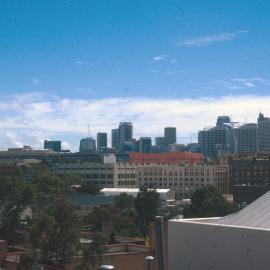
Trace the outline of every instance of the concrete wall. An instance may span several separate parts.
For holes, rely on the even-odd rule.
[[[238,227],[215,225],[208,224],[203,222],[199,223],[183,221],[169,221],[168,230],[168,246],[169,270],[207,270],[213,269],[224,270],[242,270],[253,269],[260,270],[269,269],[270,261],[270,230],[260,230]]]

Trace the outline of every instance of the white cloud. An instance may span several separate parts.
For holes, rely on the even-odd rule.
[[[204,88],[209,89],[213,89],[221,88],[229,90],[239,90],[244,89],[242,90],[255,88],[259,86],[265,86],[269,85],[269,81],[265,79],[258,77],[253,77],[249,78],[236,78],[225,80],[215,80],[209,83],[205,83],[204,86]]]
[[[34,76],[31,80],[33,84],[38,85],[40,84],[40,82],[39,78],[35,77]]]
[[[184,39],[177,42],[177,45],[181,47],[202,47],[214,44],[215,43],[228,41],[236,39],[240,35],[244,33],[248,33],[250,31],[244,30],[240,30],[242,31],[231,32],[233,33],[220,33],[213,35],[197,37],[192,38],[188,39]]]
[[[214,124],[217,116],[222,114],[233,115],[233,120],[238,121],[242,121],[246,118],[251,122],[255,122],[260,110],[270,117],[270,96],[249,96],[222,97],[214,99],[201,98],[195,99],[169,99],[147,98],[133,97],[135,98],[113,98],[89,100],[75,99],[51,99],[45,98],[41,100],[38,98],[27,103],[19,102],[20,97],[16,100],[11,99],[5,101],[5,106],[10,107],[9,114],[0,112],[1,119],[0,126],[0,148],[5,149],[12,146],[20,146],[24,144],[29,144],[36,148],[42,148],[44,139],[63,139],[65,148],[77,149],[79,143],[79,139],[87,135],[87,122],[90,126],[91,133],[95,134],[99,131],[106,131],[110,137],[110,130],[117,126],[119,121],[132,121],[134,125],[134,131],[135,137],[144,136],[153,136],[162,135],[164,126],[176,126],[181,137],[186,137],[207,126]]]
[[[91,65],[91,63],[80,60],[78,60],[77,62],[76,60],[76,64],[79,66],[88,66],[89,67],[93,65],[92,63]]]
[[[166,54],[161,54],[163,55],[160,55],[152,57],[152,61],[157,62],[164,60],[168,57],[167,56]]]

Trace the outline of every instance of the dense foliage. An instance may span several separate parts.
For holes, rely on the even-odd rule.
[[[183,214],[185,218],[192,217],[218,217],[227,215],[235,212],[239,210],[237,205],[234,204],[227,201],[222,194],[218,189],[212,186],[207,186],[202,188],[195,191],[192,197],[191,201],[191,205],[184,209]]]

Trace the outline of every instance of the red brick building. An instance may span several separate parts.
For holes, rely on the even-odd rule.
[[[198,153],[186,152],[176,152],[156,153],[139,153],[133,152],[129,154],[129,158],[130,158],[129,162],[134,163],[165,163],[172,164],[187,163],[202,164],[204,159],[202,154]]]

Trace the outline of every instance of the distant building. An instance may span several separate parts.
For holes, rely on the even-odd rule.
[[[137,145],[138,143],[138,152],[149,153],[151,152],[152,145],[152,141],[151,137],[142,137],[138,140]]]
[[[238,127],[233,129],[234,134],[235,152],[236,154],[249,153],[253,153],[257,152],[257,124],[252,123],[249,123],[241,125]]]
[[[0,151],[0,161],[1,163],[6,161],[10,162],[14,162],[14,161],[18,162],[18,160],[24,160],[21,162],[24,162],[34,159],[46,161],[50,161],[55,157],[59,155],[59,154],[54,151],[50,149],[46,150],[34,150],[29,146],[23,146],[23,148],[8,148],[8,151]]]
[[[167,127],[164,129],[164,133],[165,145],[168,146],[171,144],[175,144],[176,142],[176,128],[174,127]]]
[[[126,142],[130,141],[133,137],[133,127],[131,122],[120,122],[119,127],[119,142],[120,146],[124,144]]]
[[[118,149],[120,144],[119,143],[119,130],[118,128],[116,129],[112,129],[111,134],[111,142],[112,148],[117,149]]]
[[[261,113],[260,112],[258,119],[258,150],[261,151],[270,151],[270,118],[266,117]]]
[[[100,133],[97,133],[97,150],[100,150],[102,148],[107,148],[107,133],[102,132],[98,132]]]
[[[45,140],[44,143],[44,149],[48,149],[52,150],[56,152],[61,152],[61,141],[51,141]]]
[[[106,196],[118,196],[123,193],[125,193],[131,196],[136,197],[137,197],[137,195],[140,190],[139,188],[103,188],[100,192]],[[169,200],[173,200],[175,199],[175,195],[172,189],[156,189],[156,191],[159,195],[159,198],[163,201]]]
[[[131,140],[123,142],[120,147],[121,151],[124,152],[136,152],[138,150],[137,143],[136,139],[131,139]]]
[[[237,158],[229,160],[230,181],[231,185],[232,192],[234,196],[235,201],[239,203],[243,202],[247,202],[249,203],[258,198],[257,197],[270,189],[270,157],[264,156],[266,157],[260,156],[262,157]]]
[[[165,163],[172,164],[195,163],[199,164],[203,163],[203,158],[202,154],[198,153],[184,152],[168,152],[164,153],[129,153],[130,161],[128,162],[133,163]]]
[[[80,140],[80,144],[79,151],[82,152],[92,152],[96,150],[96,140],[91,137],[88,137]]]
[[[161,148],[165,147],[165,138],[163,137],[156,137],[155,140],[155,144],[156,146]]]
[[[199,145],[201,152],[207,157],[212,158],[216,158],[226,153],[234,153],[235,149],[234,148],[234,144],[233,131],[234,123],[230,123],[230,118],[227,116],[219,116],[217,120],[216,126],[211,128],[206,128],[198,133],[198,137]]]
[[[231,120],[229,116],[218,116],[216,124],[217,127],[222,126],[225,124],[231,123]]]
[[[168,189],[172,189],[178,197],[190,198],[194,191],[208,185],[212,185],[218,188],[223,193],[228,193],[229,189],[228,166],[220,166],[196,164],[174,164],[148,163],[137,163],[138,186],[143,186],[157,188]],[[115,181],[115,186],[125,187],[123,182],[120,178],[119,181]]]
[[[186,145],[182,144],[178,144],[174,143],[176,144],[171,144],[168,146],[168,150],[169,152],[173,152],[180,151],[180,152],[187,151],[187,149]]]

